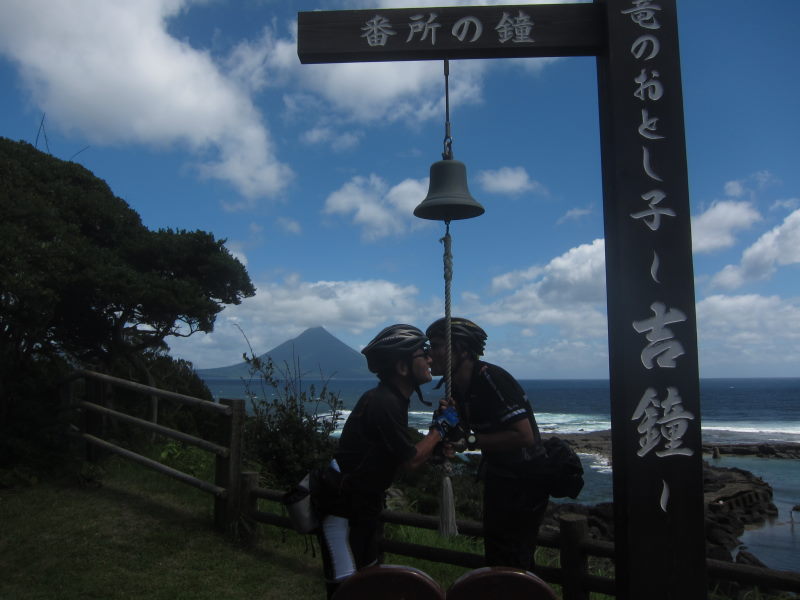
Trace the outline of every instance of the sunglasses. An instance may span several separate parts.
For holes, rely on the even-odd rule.
[[[430,353],[430,347],[426,346],[423,346],[425,347],[421,348],[422,353],[412,355],[412,359],[420,358],[421,357],[428,358]]]

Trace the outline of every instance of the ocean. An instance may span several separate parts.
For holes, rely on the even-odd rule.
[[[800,442],[800,378],[704,379],[700,381],[703,443],[714,444]],[[747,530],[742,537],[742,548],[753,553],[770,568],[800,572],[800,512],[791,509],[800,504],[800,460],[768,459],[751,456],[724,457],[708,461],[717,466],[742,468],[762,478],[772,486],[779,515],[763,526]],[[609,389],[608,380],[519,380],[530,400],[542,435],[610,430]],[[585,486],[578,500],[587,504],[612,500],[611,466],[604,457],[584,454]],[[343,404],[342,424],[361,394],[375,383],[369,380],[330,380],[328,390],[338,394]],[[247,398],[246,390],[242,380],[227,378],[205,378],[215,398]],[[409,424],[422,431],[427,430],[432,411],[412,396]],[[443,390],[433,390],[433,383],[422,387],[423,395],[428,401],[439,399]],[[321,386],[320,381],[302,380],[302,389],[308,391],[313,383],[318,393]]]

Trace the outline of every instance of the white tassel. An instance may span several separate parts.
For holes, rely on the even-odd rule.
[[[445,475],[442,482],[442,491],[440,507],[440,513],[439,534],[444,537],[452,537],[458,535],[458,530],[456,520],[452,483],[449,476]]]

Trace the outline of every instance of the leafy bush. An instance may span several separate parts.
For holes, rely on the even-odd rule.
[[[306,391],[303,385],[303,376],[297,363],[277,369],[269,358],[263,359],[254,355],[251,350],[250,356],[243,355],[250,368],[250,378],[244,382],[246,391],[250,399],[252,415],[246,419],[244,448],[246,458],[258,463],[268,486],[286,490],[296,483],[313,467],[329,459],[333,454],[335,443],[332,436],[341,413],[341,403],[338,394],[329,391],[326,378],[320,390],[311,384]]]

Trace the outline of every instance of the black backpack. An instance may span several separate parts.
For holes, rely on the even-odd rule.
[[[569,497],[573,499],[577,497],[584,485],[583,474],[583,469],[580,459],[569,443],[560,438],[554,436],[543,442],[545,453],[544,461],[539,464],[539,471],[538,476],[544,479],[548,488],[550,496],[557,498]]]

